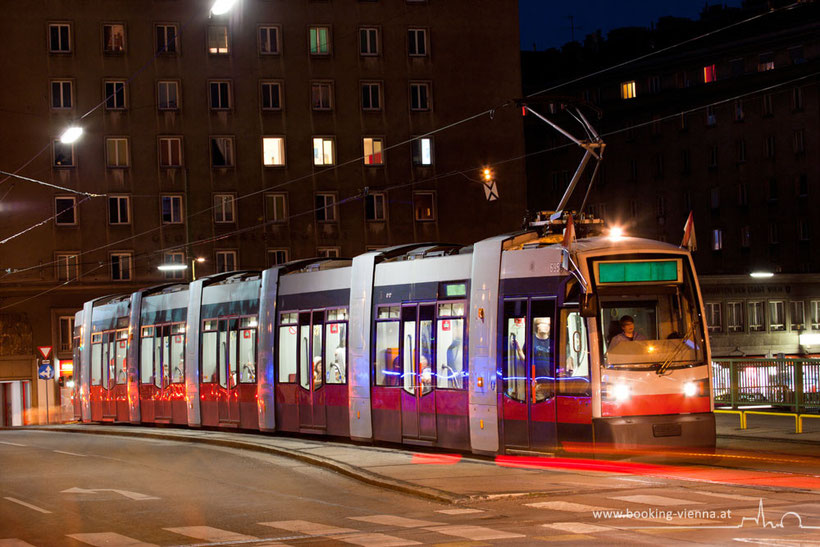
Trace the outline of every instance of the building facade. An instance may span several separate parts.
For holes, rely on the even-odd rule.
[[[46,0],[20,10],[15,2],[4,0],[1,5],[17,15],[0,22],[8,54],[0,60],[6,79],[0,90],[0,119],[5,129],[0,136],[0,168],[50,185],[9,177],[0,177],[0,237],[9,239],[0,246],[0,315],[11,342],[0,345],[0,380],[18,382],[21,405],[42,399],[35,382],[35,346],[52,346],[57,360],[70,361],[73,314],[85,300],[107,294],[133,292],[137,287],[237,269],[260,269],[290,260],[318,256],[353,256],[369,249],[418,241],[466,243],[519,227],[525,208],[524,164],[520,159],[524,148],[522,123],[515,109],[489,110],[521,94],[517,1],[417,0],[242,0],[225,16],[209,15],[210,2],[187,0],[81,2]],[[488,203],[478,174],[482,166],[496,164],[502,199]],[[85,134],[73,144],[61,144],[57,137],[73,122],[82,126]],[[187,271],[159,272],[158,265],[188,265]]]

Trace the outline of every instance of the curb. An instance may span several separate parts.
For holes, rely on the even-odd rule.
[[[386,477],[351,465],[327,458],[301,453],[295,451],[238,440],[211,438],[200,436],[176,435],[172,433],[148,431],[136,428],[133,432],[117,431],[93,427],[76,427],[68,426],[50,427],[24,426],[26,427],[4,428],[0,429],[31,430],[129,437],[140,437],[196,443],[260,452],[288,458],[333,471],[347,477],[369,485],[448,504],[456,504],[474,501],[472,496],[459,496],[429,487],[417,486],[407,482]]]
[[[721,438],[737,440],[744,440],[764,442],[782,442],[795,444],[799,444],[807,446],[820,446],[820,441],[784,438],[776,437],[767,437],[733,434],[718,434],[717,437]]]

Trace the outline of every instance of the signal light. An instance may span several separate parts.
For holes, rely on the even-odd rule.
[[[488,168],[484,168],[482,172],[482,174],[484,181],[488,182],[492,180],[493,179],[493,175],[492,170]]]

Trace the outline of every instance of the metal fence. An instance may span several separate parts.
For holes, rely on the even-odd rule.
[[[713,359],[713,385],[715,406],[730,406],[735,409],[741,406],[758,404],[775,406],[795,413],[820,411],[820,359],[782,359]]]

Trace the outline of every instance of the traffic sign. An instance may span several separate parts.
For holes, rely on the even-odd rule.
[[[50,380],[54,378],[54,369],[52,366],[50,361],[44,361],[39,365],[38,372],[38,378],[45,380]]]
[[[50,354],[52,350],[52,346],[39,346],[38,349],[39,351],[42,355],[44,359],[48,359],[49,355]]]

